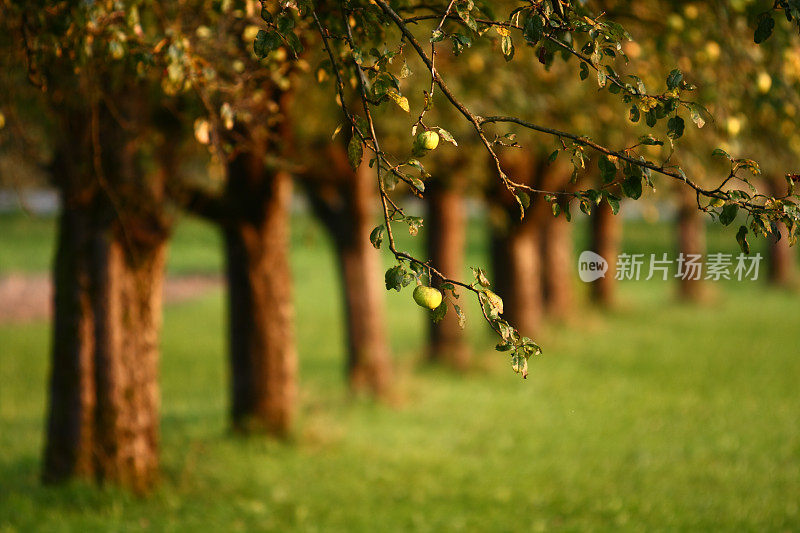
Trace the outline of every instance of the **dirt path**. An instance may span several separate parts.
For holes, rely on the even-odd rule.
[[[13,323],[23,323],[39,319],[45,319],[49,317],[52,304],[52,284],[50,278],[46,275],[16,275],[0,276],[0,324]],[[166,303],[172,303],[186,301],[203,295],[221,285],[221,278],[217,276],[205,275],[192,275],[167,278],[164,290],[164,298]]]

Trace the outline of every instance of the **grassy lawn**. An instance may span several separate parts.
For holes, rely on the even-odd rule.
[[[80,484],[48,489],[38,483],[47,369],[48,326],[44,323],[0,327],[0,531],[188,530],[417,531],[470,530],[798,530],[800,524],[800,301],[796,293],[768,289],[760,283],[717,284],[708,303],[693,307],[675,301],[670,283],[636,282],[622,284],[619,309],[607,314],[581,306],[569,324],[549,324],[539,337],[547,355],[534,363],[527,382],[512,373],[503,355],[489,350],[491,339],[474,309],[468,309],[478,368],[464,377],[419,365],[424,323],[408,292],[387,294],[393,347],[398,367],[397,399],[389,406],[347,396],[342,380],[343,342],[334,259],[321,230],[304,218],[294,225],[294,263],[302,387],[300,415],[294,440],[288,443],[232,437],[226,430],[226,392],[221,292],[166,308],[163,339],[162,406],[163,485],[153,496],[142,500],[109,488],[100,490]],[[49,262],[52,221],[0,218],[0,272],[44,270]],[[171,272],[211,272],[219,269],[216,234],[191,221],[181,225],[172,249]],[[626,250],[658,252],[671,247],[668,227],[634,222],[626,230]],[[712,251],[734,251],[733,230],[710,236]],[[469,263],[483,265],[481,232],[474,231]]]

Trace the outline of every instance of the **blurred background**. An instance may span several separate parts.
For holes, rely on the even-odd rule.
[[[166,530],[417,530],[795,530],[800,528],[800,355],[797,250],[784,240],[752,239],[752,253],[762,256],[758,280],[684,280],[675,277],[678,254],[740,254],[736,223],[724,227],[697,209],[695,196],[662,179],[638,201],[623,201],[617,216],[606,203],[586,215],[573,204],[571,221],[553,215],[550,204],[536,197],[522,223],[515,200],[497,185],[490,162],[457,116],[438,101],[430,119],[453,134],[460,149],[445,142],[427,156],[424,197],[400,183],[392,194],[409,216],[425,219],[421,228],[396,223],[397,247],[429,259],[449,276],[471,282],[474,267],[483,267],[505,304],[505,317],[544,348],[544,356],[531,360],[527,380],[512,372],[476,302],[461,294],[467,327],[459,328],[454,309],[437,325],[413,302],[410,289],[385,292],[383,273],[397,261],[368,243],[371,230],[381,222],[373,169],[348,167],[342,135],[329,141],[342,118],[331,96],[336,89],[315,42],[297,63],[281,47],[260,60],[252,53],[260,3],[230,2],[200,17],[197,2],[180,3],[174,32],[183,31],[194,53],[214,64],[218,72],[194,91],[170,87],[172,72],[136,100],[110,83],[133,107],[110,112],[135,122],[136,142],[103,134],[99,143],[125,154],[135,144],[137,157],[103,160],[108,198],[132,199],[129,176],[115,182],[108,169],[136,167],[134,183],[155,183],[160,219],[169,220],[164,236],[163,322],[156,345],[157,473],[148,476],[146,497],[116,485],[138,485],[102,470],[63,469],[52,451],[55,387],[49,380],[63,342],[54,287],[89,248],[70,248],[63,228],[84,186],[70,174],[91,150],[76,142],[94,114],[74,114],[83,86],[64,84],[55,103],[32,84],[13,32],[1,37],[0,122],[0,531]],[[708,187],[725,177],[727,163],[709,155],[715,147],[762,162],[757,187],[782,195],[787,171],[797,170],[800,50],[794,28],[778,20],[773,38],[760,47],[752,43],[753,21],[765,7],[757,2],[619,2],[595,2],[596,7],[631,31],[627,68],[657,90],[676,63],[697,90],[692,96],[710,111],[703,129],[688,126],[675,154],[684,169]],[[646,131],[628,120],[628,108],[589,81],[581,82],[575,61],[538,65],[539,49],[518,44],[512,69],[502,59],[499,42],[489,41],[437,59],[458,93],[481,113],[514,114],[620,146],[631,146]],[[503,165],[518,181],[549,190],[576,190],[601,181],[597,160],[589,158],[576,186],[564,155],[549,163],[554,140],[511,129],[521,147],[501,151]],[[255,346],[277,357],[292,384],[286,404],[265,411],[237,392],[261,378]],[[376,112],[387,151],[409,151],[412,117],[385,105]],[[612,263],[608,276],[588,284],[578,278],[578,255],[592,249]],[[425,68],[409,58],[402,88],[414,111],[421,107]],[[618,254],[645,254],[644,274],[640,280],[614,280]],[[158,297],[140,305],[124,288],[99,295],[99,301],[126,301],[132,317],[161,304]],[[150,245],[136,219],[146,210],[138,205],[128,219],[111,206],[140,249]],[[672,262],[669,279],[645,280],[649,259],[666,255]],[[112,242],[131,239],[111,224],[100,233]],[[54,79],[71,78],[50,64]],[[111,80],[131,66],[115,65]],[[654,159],[670,151],[655,145]]]

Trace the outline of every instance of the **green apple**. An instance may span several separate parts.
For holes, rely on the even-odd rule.
[[[440,138],[438,133],[434,131],[424,131],[417,135],[417,141],[419,144],[419,146],[427,150],[433,150],[438,146]]]
[[[443,297],[441,292],[435,288],[422,285],[418,285],[413,292],[414,301],[420,306],[432,310],[437,308],[442,302]]]
[[[413,154],[419,157],[423,156],[428,152],[435,149],[438,146],[440,138],[438,133],[434,131],[423,131],[416,135],[413,147]]]

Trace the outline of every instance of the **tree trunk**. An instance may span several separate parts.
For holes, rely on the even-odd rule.
[[[571,224],[563,215],[558,217],[546,217],[542,231],[543,284],[546,309],[549,314],[556,318],[563,319],[567,317],[572,309],[574,298],[573,289],[575,266],[573,254],[573,233]]]
[[[788,234],[786,226],[780,222],[779,226],[781,234],[780,240],[770,237],[768,240],[767,256],[768,272],[768,279],[771,284],[784,287],[789,286],[793,283],[795,275],[796,264],[796,252],[789,244]],[[785,194],[785,188],[783,189],[774,182],[770,182],[771,195],[778,196]]]
[[[57,246],[53,272],[54,293],[52,347],[52,363],[50,381],[49,410],[44,458],[43,479],[48,482],[59,482],[75,476],[88,477],[94,472],[94,419],[96,396],[94,384],[94,322],[89,287],[89,271],[88,258],[91,229],[87,211],[65,205],[59,217]]]
[[[593,302],[602,306],[610,307],[614,304],[616,283],[615,277],[617,257],[619,253],[622,227],[621,220],[618,215],[614,215],[607,202],[602,202],[595,210],[591,222],[591,249],[604,258],[608,263],[609,267],[605,276],[592,282],[590,286],[590,294]]]
[[[161,293],[169,224],[163,213],[163,173],[150,177],[141,172],[138,143],[109,116],[92,111],[93,135],[102,140],[99,152],[87,142],[87,129],[73,126],[88,123],[87,117],[70,116],[54,177],[61,192],[62,208],[59,224],[58,246],[54,266],[54,320],[50,400],[43,474],[44,481],[62,481],[74,476],[95,476],[98,481],[116,483],[143,493],[153,486],[158,476],[158,342],[161,320]]]
[[[703,216],[697,207],[695,194],[691,191],[681,191],[680,205],[678,211],[678,252],[685,256],[692,255],[702,255],[706,250],[705,237],[705,224]],[[703,278],[697,279],[681,276],[679,280],[679,295],[682,299],[690,301],[697,301],[701,299],[703,294]]]
[[[493,192],[495,206],[501,208],[497,212],[502,214],[502,224],[495,223],[491,240],[493,270],[492,277],[493,289],[504,301],[504,317],[525,336],[534,336],[540,326],[543,313],[543,296],[541,246],[543,210],[547,205],[541,198],[531,197],[531,204],[522,220],[517,203],[505,188],[499,188]],[[546,176],[545,163],[541,160],[536,160],[530,153],[521,151],[506,151],[500,155],[503,166],[517,181],[539,188]]]
[[[342,286],[348,345],[346,368],[348,382],[352,391],[368,391],[377,396],[385,395],[389,391],[392,374],[392,364],[385,322],[381,260],[380,255],[370,244],[369,236],[375,224],[374,200],[376,196],[374,174],[365,162],[355,173],[350,167],[344,150],[337,146],[328,148],[324,169],[317,169],[307,177],[306,185],[313,208],[324,224],[335,244]]]
[[[147,490],[156,482],[158,473],[159,403],[158,376],[159,342],[161,320],[163,276],[166,257],[166,240],[160,239],[145,246],[138,244],[132,249],[128,246],[125,230],[118,227],[99,236],[93,251],[93,303],[95,311],[95,384],[97,397],[95,418],[97,446],[96,463],[98,480],[115,482],[142,492]]]
[[[463,268],[467,223],[466,210],[462,194],[455,186],[431,183],[427,193],[428,213],[425,220],[428,233],[428,256],[433,266],[449,278],[460,280]],[[429,322],[429,360],[437,362],[443,362],[458,369],[465,369],[469,363],[469,353],[463,329],[459,326],[458,317],[451,309],[440,323]]]
[[[543,299],[541,278],[542,274],[540,257],[541,247],[540,232],[533,217],[526,217],[522,223],[514,225],[512,230],[505,233],[497,233],[493,236],[491,245],[494,271],[492,275],[493,289],[504,301],[504,317],[525,336],[533,336],[540,326],[542,315],[542,303]]]
[[[391,362],[385,327],[385,320],[382,297],[383,289],[380,282],[380,257],[369,243],[369,229],[365,228],[353,237],[356,242],[349,242],[336,247],[338,251],[346,318],[348,343],[347,374],[351,389],[356,391],[367,390],[379,396],[387,392],[391,382]]]
[[[381,257],[368,240],[374,224],[375,178],[368,164],[364,163],[355,173],[349,172],[349,168],[345,167],[350,177],[345,183],[345,198],[349,198],[348,212],[341,214],[350,219],[349,232],[338,239],[348,333],[349,350],[347,367],[350,386],[355,390],[368,389],[378,396],[387,393],[391,381],[392,367],[387,335],[383,298],[384,291],[381,273]]]
[[[237,209],[233,219],[226,221],[223,226],[223,236],[225,241],[229,328],[228,333],[232,388],[231,411],[234,430],[243,432],[262,431],[278,436],[285,436],[289,431],[295,414],[297,361],[293,327],[293,310],[289,256],[289,216],[292,184],[290,176],[283,172],[268,172],[264,165],[262,152],[240,154],[230,163],[228,196]]]
[[[790,247],[786,228],[782,223],[780,226],[782,238],[779,240],[772,238],[768,239],[768,279],[770,283],[779,286],[790,286],[794,280],[795,274],[795,266],[796,258],[794,249]]]

